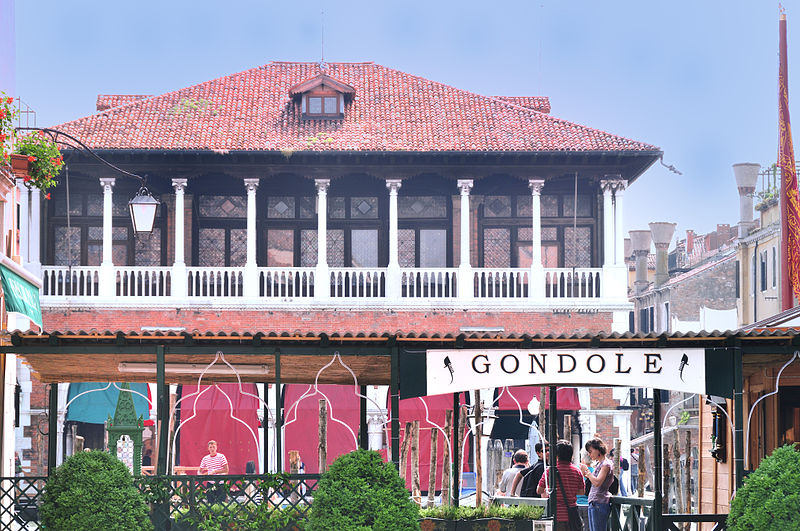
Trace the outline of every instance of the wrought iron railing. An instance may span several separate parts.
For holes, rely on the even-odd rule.
[[[0,478],[0,531],[31,531],[39,529],[39,508],[41,504],[41,498],[47,477],[24,477]]]
[[[213,528],[246,530],[291,528],[291,522],[307,519],[319,475],[265,474],[260,475],[194,476],[184,475],[162,476],[143,476],[135,480],[137,487],[142,491],[151,507],[151,518],[156,529],[169,529],[175,531],[184,531]]]
[[[307,519],[316,486],[320,476],[316,474],[291,475],[287,474],[267,474],[263,475],[195,476],[185,475],[159,476],[144,476],[135,478],[134,483],[143,494],[151,509],[151,517],[156,530],[191,531],[202,529],[235,529],[240,530],[291,529],[293,522]],[[40,528],[39,511],[47,477],[25,477],[0,478],[0,531],[34,531]]]

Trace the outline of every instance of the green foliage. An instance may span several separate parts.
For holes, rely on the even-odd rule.
[[[24,183],[29,187],[35,187],[44,192],[57,184],[55,177],[60,171],[64,164],[61,154],[55,143],[45,136],[44,132],[39,132],[18,138],[14,148],[14,152],[27,156],[30,163],[29,175],[24,178]],[[47,193],[44,198],[49,199],[51,194]]]
[[[108,531],[146,530],[153,529],[148,514],[148,508],[142,495],[133,483],[133,479],[126,466],[110,454],[98,451],[76,453],[58,467],[46,483],[40,514],[42,529],[58,531],[94,531],[100,529]]]
[[[297,508],[289,508],[283,509],[274,507],[267,503],[254,504],[250,503],[241,505],[234,503],[229,504],[216,504],[209,506],[202,504],[197,504],[193,507],[184,509],[175,516],[177,529],[196,529],[200,531],[220,531],[225,530],[248,531],[278,531],[286,529],[304,530],[306,518]]]
[[[437,506],[431,508],[421,509],[419,512],[419,518],[434,518],[450,520],[471,520],[483,518],[499,518],[513,520],[535,520],[541,518],[544,511],[544,507],[524,505],[505,507],[493,504],[488,506],[470,507]]]
[[[733,531],[765,530],[778,531],[792,531],[800,529],[800,454],[790,444],[777,449],[768,457],[763,460],[757,470],[746,477],[742,488],[738,490],[733,500],[727,522],[728,528]]]
[[[0,164],[10,164],[10,148],[13,143],[15,131],[14,130],[14,119],[17,115],[18,111],[13,105],[13,98],[6,96],[4,92],[0,91]]]
[[[365,450],[357,450],[338,458],[322,476],[315,492],[312,514],[307,528],[312,531],[364,531],[369,530],[383,531],[419,530],[418,511],[393,464],[385,463],[377,452]]]
[[[172,115],[181,115],[193,113],[201,113],[204,111],[209,110],[212,116],[216,116],[218,112],[215,108],[215,102],[201,98],[183,98],[167,112]]]

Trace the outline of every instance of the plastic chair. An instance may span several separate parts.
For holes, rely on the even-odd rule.
[[[460,493],[459,497],[462,498],[469,496],[476,493],[476,472],[463,472],[461,475],[460,489]]]

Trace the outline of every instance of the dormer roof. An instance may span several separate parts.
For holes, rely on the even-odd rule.
[[[289,89],[289,95],[293,98],[312,91],[319,88],[324,88],[331,89],[346,96],[351,97],[355,96],[355,88],[345,83],[338,81],[323,72],[316,76],[293,86]]]

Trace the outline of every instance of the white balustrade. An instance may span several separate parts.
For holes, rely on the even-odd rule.
[[[171,268],[162,266],[143,267],[142,266],[115,267],[115,294],[120,297],[170,297],[171,275]]]
[[[316,289],[324,290],[325,298],[378,300],[387,298],[387,268],[330,268],[328,282],[318,283],[315,278],[315,268],[303,267],[276,267],[258,268],[258,293],[244,293],[244,267],[187,267],[187,296],[195,301],[205,298],[239,298],[296,301],[314,299]],[[508,304],[528,305],[531,274],[528,268],[477,268],[473,270],[472,294],[475,299],[499,299]],[[458,299],[458,268],[401,268],[398,280],[401,284],[400,300],[412,304],[422,300]],[[173,268],[166,266],[141,267],[114,266],[115,292],[117,297],[172,298]],[[100,266],[42,266],[42,297],[99,297]],[[544,272],[544,299],[601,299],[602,268],[546,268]]]
[[[340,298],[350,299],[355,298],[373,299],[386,297],[386,268],[330,268],[330,296],[335,299]]]
[[[187,267],[187,277],[188,285],[187,294],[189,298],[200,297],[220,297],[227,298],[244,297],[243,286],[244,267]]]
[[[42,296],[73,297],[97,297],[99,292],[99,266],[75,266],[71,267],[61,266],[42,266]]]
[[[259,268],[258,275],[259,296],[267,298],[280,299],[310,298],[314,296],[314,280],[315,268],[311,267],[281,268],[272,267],[268,268]]]
[[[401,271],[401,296],[405,298],[455,298],[457,295],[457,280],[458,268],[429,268],[425,269],[417,268],[403,268]]]
[[[550,298],[576,298],[580,299],[591,298],[599,298],[601,293],[600,288],[602,268],[549,268],[545,270],[545,297]]]
[[[474,294],[476,298],[491,298],[514,299],[526,298],[528,294],[530,275],[530,269],[506,268],[475,268],[473,273],[475,281],[474,284],[475,290]]]

